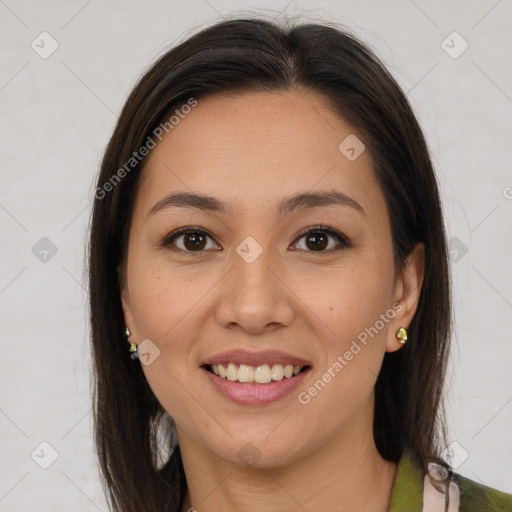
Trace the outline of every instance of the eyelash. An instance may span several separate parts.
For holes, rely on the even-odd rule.
[[[347,237],[338,231],[332,228],[331,225],[325,226],[321,224],[319,225],[305,228],[298,233],[294,245],[307,234],[321,232],[332,236],[338,239],[339,246],[337,247],[322,251],[310,251],[304,250],[302,251],[313,253],[328,253],[341,250],[350,247],[351,245]],[[209,233],[202,229],[197,227],[182,227],[167,235],[162,241],[160,245],[165,248],[175,251],[180,251],[185,253],[194,255],[204,253],[206,250],[194,251],[189,251],[175,247],[171,247],[176,239],[185,234],[200,234],[205,235],[213,240],[213,238]]]

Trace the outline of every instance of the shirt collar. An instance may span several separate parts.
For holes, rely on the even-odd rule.
[[[414,462],[410,452],[404,451],[399,461],[396,475],[392,491],[389,512],[420,512],[423,508],[423,483],[424,477],[423,470]]]

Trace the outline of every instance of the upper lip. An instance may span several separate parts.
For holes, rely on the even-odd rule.
[[[268,350],[256,352],[248,351],[244,349],[238,349],[215,354],[205,359],[201,365],[223,364],[224,365],[229,363],[240,364],[245,364],[253,366],[260,366],[266,364],[270,365],[277,364],[299,366],[311,366],[310,362],[302,358],[281,351],[273,350]]]

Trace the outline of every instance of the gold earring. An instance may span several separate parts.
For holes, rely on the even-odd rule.
[[[131,359],[134,359],[138,357],[138,347],[136,343],[132,342],[130,342],[127,340],[130,346],[129,347],[129,352],[131,355]],[[125,327],[125,331],[124,331],[127,338],[131,335],[131,333],[128,327],[126,325]]]
[[[404,327],[400,327],[396,333],[396,337],[399,341],[400,343],[405,344],[407,340],[407,331]]]

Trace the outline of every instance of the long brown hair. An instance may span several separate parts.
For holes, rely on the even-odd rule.
[[[378,450],[386,460],[397,461],[405,448],[424,466],[429,456],[438,456],[445,436],[442,395],[451,326],[450,282],[445,231],[437,183],[423,133],[402,90],[373,52],[343,28],[323,23],[290,24],[245,17],[220,22],[202,30],[164,54],[142,76],[126,101],[104,155],[98,177],[91,222],[89,257],[90,314],[94,370],[94,435],[104,486],[112,509],[122,512],[148,512],[179,511],[187,487],[178,445],[172,452],[171,420],[153,394],[138,363],[128,356],[120,294],[119,270],[125,261],[132,208],[144,160],[130,160],[171,112],[188,102],[218,93],[242,94],[252,91],[282,91],[293,88],[323,94],[333,111],[361,133],[372,158],[374,173],[385,196],[391,222],[395,267],[399,272],[417,242],[423,242],[426,250],[425,274],[418,306],[409,329],[408,343],[399,351],[386,355],[376,385],[374,436]],[[159,434],[172,454],[162,461],[158,440]]]

